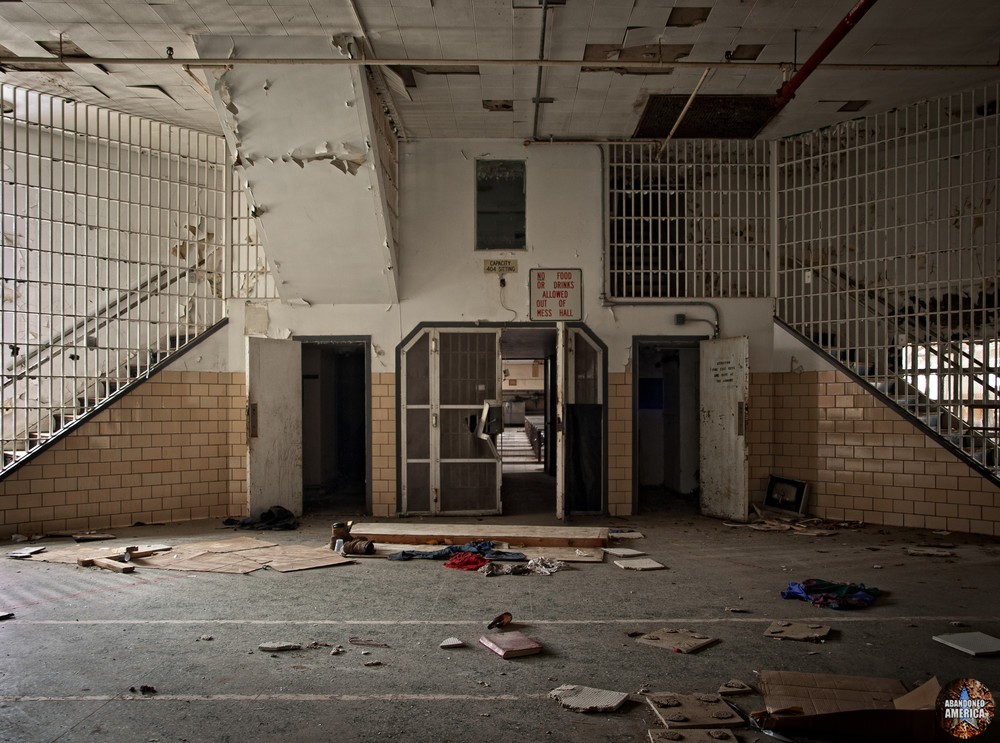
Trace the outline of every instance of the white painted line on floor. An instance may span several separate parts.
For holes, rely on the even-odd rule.
[[[423,619],[419,620],[378,620],[372,619],[340,620],[318,619],[313,620],[289,619],[262,620],[258,619],[105,619],[49,620],[18,619],[16,624],[49,625],[242,625],[273,626],[396,626],[421,625],[452,626],[485,626],[485,619],[452,620]],[[649,618],[583,619],[516,619],[515,623],[523,625],[558,625],[577,626],[678,623],[683,624],[722,624],[769,623],[775,621],[788,621],[795,618],[784,615],[772,617],[751,615],[726,617],[671,617]],[[838,612],[832,612],[822,615],[816,614],[815,618],[829,619],[833,623],[855,623],[956,621],[977,622],[1000,621],[1000,615],[885,616],[870,615],[864,616],[854,615],[848,616]]]
[[[522,695],[502,694],[497,695],[384,693],[377,694],[230,694],[174,695],[158,694],[145,694],[40,696],[28,695],[0,695],[0,703],[51,702],[169,701],[190,702],[208,702],[227,701],[250,702],[272,701],[285,702],[372,702],[377,701],[478,702],[516,701],[547,698],[547,694],[526,694]]]

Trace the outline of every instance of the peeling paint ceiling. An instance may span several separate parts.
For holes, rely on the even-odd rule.
[[[77,2],[29,0],[0,3],[0,56],[51,57],[51,63],[7,66],[2,79],[35,89],[206,131],[222,131],[202,70],[178,63],[199,57],[193,36],[278,37],[290,40],[329,39],[342,34],[365,37],[371,53],[380,59],[452,61],[448,68],[437,70],[425,64],[399,65],[392,93],[404,135],[412,137],[623,138],[632,137],[650,95],[690,95],[707,65],[713,68],[699,92],[708,95],[772,95],[795,65],[804,62],[855,4],[855,0],[574,0],[551,5],[546,14],[544,55],[548,60],[587,61],[577,65],[544,68],[539,89],[537,66],[543,21],[542,4],[528,0],[252,0],[89,0]],[[993,0],[942,3],[937,0],[879,0],[759,136],[772,137],[812,129],[995,79],[1000,37],[1000,4]],[[178,64],[136,64],[131,59],[172,57]],[[639,68],[636,61],[675,62],[652,71]],[[883,65],[920,65],[919,69],[886,70]],[[535,125],[535,91],[540,90],[537,131]],[[510,64],[486,63],[482,60],[512,60]]]

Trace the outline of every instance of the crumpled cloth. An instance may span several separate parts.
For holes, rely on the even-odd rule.
[[[780,593],[783,599],[798,599],[809,601],[815,605],[835,609],[866,608],[875,602],[880,593],[879,589],[874,587],[867,587],[862,583],[858,584],[850,583],[837,583],[819,579],[808,579],[800,583],[789,583],[788,588]]]
[[[498,564],[492,562],[478,569],[479,572],[488,577],[504,575],[528,575],[532,574],[547,575],[570,567],[567,563],[549,558],[539,557],[531,560],[524,565],[516,564]]]
[[[453,569],[470,571],[477,570],[485,565],[490,564],[488,560],[479,554],[471,552],[458,552],[444,563],[444,567]]]
[[[432,552],[428,552],[412,550],[406,550],[396,553],[390,554],[387,559],[395,561],[403,561],[414,559],[446,560],[458,553],[476,553],[488,560],[517,561],[523,561],[527,559],[522,553],[503,551],[494,549],[494,543],[490,541],[483,541],[479,542],[470,542],[463,545],[451,545]]]

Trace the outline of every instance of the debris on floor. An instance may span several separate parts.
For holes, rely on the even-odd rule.
[[[376,639],[353,636],[349,638],[349,643],[353,645],[360,646],[371,647],[388,648],[391,646]]]
[[[910,556],[946,557],[952,557],[956,554],[949,550],[936,547],[921,547],[906,547],[906,553]]]
[[[670,729],[699,728],[743,727],[744,721],[740,719],[719,695],[714,693],[696,694],[680,694],[669,692],[655,692],[645,695],[646,700],[664,726]]]
[[[528,561],[527,566],[530,571],[535,574],[547,576],[559,571],[569,569],[569,565],[562,561],[546,557],[537,557]]]
[[[100,557],[81,557],[77,559],[77,564],[82,567],[95,567],[119,573],[132,573],[135,569],[134,565],[110,558]]]
[[[732,679],[721,685],[717,692],[720,696],[733,696],[754,693],[755,690],[747,684],[737,679]]]
[[[2,621],[13,618],[15,616],[13,612],[4,612],[0,611],[0,621]]]
[[[568,685],[562,685],[549,692],[549,697],[558,700],[562,706],[576,712],[609,712],[618,710],[629,698],[628,693],[598,689],[584,686]]]
[[[212,641],[214,640],[214,636],[207,634],[205,634],[198,637],[197,641]]]
[[[482,636],[479,642],[484,646],[502,658],[506,659],[526,656],[541,653],[542,645],[518,631],[505,632]]]
[[[635,557],[648,554],[642,551],[629,548],[617,547],[605,547],[602,551],[613,556],[622,558]]]
[[[69,533],[68,535],[77,542],[83,542],[109,540],[117,538],[115,535],[107,533],[91,532],[86,532],[82,533]],[[54,533],[49,536],[65,536],[67,533]]]
[[[382,661],[378,660],[373,660],[371,661],[366,661],[362,664],[366,667],[376,667],[383,666],[386,664]]]
[[[507,575],[529,575],[533,572],[525,564],[509,563],[488,562],[479,568],[478,572],[487,577],[491,577]]]
[[[679,741],[683,743],[717,743],[721,741],[725,743],[738,743],[739,738],[729,731],[718,729],[688,729],[684,731],[660,729],[649,729],[648,734],[651,743],[662,743]]]
[[[503,612],[492,620],[487,626],[488,629],[502,628],[510,624],[512,620],[512,614],[509,612]]]
[[[465,571],[475,571],[491,562],[481,555],[475,553],[465,552],[459,552],[450,557],[443,565],[446,568]]]
[[[831,631],[831,627],[818,624],[810,624],[782,621],[774,621],[765,631],[764,636],[780,640],[789,640],[819,642],[827,639]]]
[[[406,561],[414,559],[447,560],[460,554],[474,554],[486,560],[515,561],[524,561],[528,557],[518,552],[499,550],[495,542],[488,541],[470,542],[460,545],[450,545],[431,552],[423,550],[405,550],[388,555],[388,559],[394,561]]]
[[[452,649],[456,648],[465,647],[465,643],[461,640],[457,638],[453,637],[449,637],[442,641],[439,645],[440,648],[445,649]]]
[[[300,643],[282,642],[266,642],[259,645],[257,649],[267,652],[282,652],[299,650],[303,649]]]
[[[809,601],[815,605],[836,609],[865,608],[871,605],[880,594],[879,588],[867,587],[862,583],[838,583],[820,579],[809,578],[799,583],[789,583],[787,590],[780,592],[783,599],[798,599]]]
[[[614,560],[614,564],[624,569],[630,570],[645,571],[666,569],[666,566],[650,558],[629,558],[627,559]]]
[[[973,656],[986,656],[1000,654],[1000,639],[982,632],[965,632],[932,636],[933,640]]]
[[[7,554],[7,557],[13,559],[23,559],[42,552],[46,550],[46,546],[32,546],[28,547],[24,547],[13,551]]]
[[[643,534],[637,530],[625,528],[608,528],[608,535],[610,539],[637,539],[644,538]]]
[[[248,517],[241,520],[239,524],[239,529],[266,530],[294,530],[298,528],[298,521],[291,511],[279,504],[263,511],[258,518]]]
[[[635,640],[639,643],[667,649],[680,653],[686,654],[695,652],[718,642],[718,638],[711,637],[685,629],[664,628],[640,636]]]
[[[728,607],[724,607],[724,611],[735,613],[750,613],[748,609],[737,607],[732,607],[726,606]]]

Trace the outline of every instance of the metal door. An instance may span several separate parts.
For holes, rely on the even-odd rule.
[[[701,341],[700,346],[700,507],[704,515],[745,522],[749,513],[748,480],[748,461],[746,441],[747,404],[749,387],[748,341],[745,337]]]
[[[581,328],[569,328],[566,332],[566,376],[564,427],[565,509],[570,513],[598,513],[604,511],[604,419],[605,415],[604,396],[604,350]]]
[[[408,342],[401,354],[403,467],[402,480],[403,510],[408,513],[452,514],[495,514],[501,511],[500,490],[501,468],[500,460],[490,442],[477,437],[474,430],[485,401],[500,401],[499,330],[431,328],[424,330]]]
[[[275,505],[281,505],[298,516],[302,514],[302,435],[301,344],[295,341],[248,337],[247,342],[247,398],[248,502],[249,515],[255,516]]]

